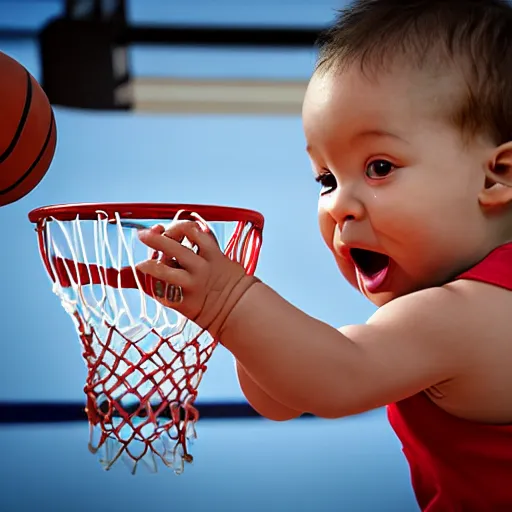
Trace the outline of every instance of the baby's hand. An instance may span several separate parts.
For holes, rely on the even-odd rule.
[[[224,255],[220,249],[215,238],[211,233],[203,231],[195,221],[178,221],[165,231],[161,225],[139,232],[139,238],[146,245],[159,253],[158,259],[147,260],[137,265],[138,270],[146,275],[146,286],[149,293],[162,304],[181,313],[215,336],[221,328],[230,311],[238,299],[256,279],[247,276],[244,268]],[[197,248],[197,252],[180,243],[186,239]],[[245,276],[250,282],[241,286]]]

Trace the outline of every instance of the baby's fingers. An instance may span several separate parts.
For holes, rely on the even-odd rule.
[[[136,266],[137,270],[160,281],[170,284],[187,288],[190,284],[190,278],[188,273],[184,269],[173,268],[166,265],[165,264],[155,260],[146,260]]]
[[[164,231],[164,236],[180,241],[185,238],[194,245],[198,247],[198,254],[199,254],[206,259],[210,259],[212,255],[217,255],[220,250],[218,242],[214,235],[210,230],[206,230],[195,221],[180,221],[175,223]]]
[[[179,266],[192,272],[196,271],[200,268],[201,260],[193,251],[175,240],[151,230],[144,230],[139,232],[139,240],[152,249],[163,254],[167,260],[175,259]]]

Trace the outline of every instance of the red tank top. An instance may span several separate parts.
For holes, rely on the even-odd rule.
[[[403,445],[403,450],[410,467],[412,484],[421,510],[427,512],[500,512],[512,511],[512,425],[491,425],[460,419],[451,415],[435,405],[424,392],[388,406],[388,416],[390,423]],[[512,291],[512,242],[496,249],[477,265],[456,278],[474,280],[492,284]]]

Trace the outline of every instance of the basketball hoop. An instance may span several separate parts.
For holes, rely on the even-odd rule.
[[[137,231],[159,224],[167,225],[178,220],[193,219],[207,226],[215,237],[226,256],[240,263],[251,276],[255,271],[261,246],[264,220],[262,215],[254,211],[237,208],[197,205],[119,203],[115,204],[74,204],[43,207],[30,212],[29,219],[35,223],[42,260],[63,307],[73,320],[80,339],[88,372],[85,386],[86,410],[90,427],[89,450],[100,455],[101,464],[108,470],[119,458],[128,463],[133,473],[141,463],[156,472],[159,460],[178,474],[184,471],[184,463],[193,461],[188,449],[189,442],[196,437],[195,428],[198,412],[194,405],[199,384],[218,340],[176,311],[165,307],[153,298],[146,288],[144,277],[136,268],[137,263],[158,256],[138,240]]]

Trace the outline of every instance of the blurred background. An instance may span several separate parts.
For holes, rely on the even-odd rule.
[[[161,510],[220,511],[417,511],[402,450],[387,423],[385,409],[339,420],[322,420],[308,416],[280,424],[258,417],[246,403],[237,384],[232,357],[221,346],[214,353],[199,391],[198,439],[191,448],[195,460],[179,478],[170,470],[132,476],[122,462],[106,473],[95,456],[89,454],[83,390],[86,373],[75,328],[54,295],[39,256],[34,230],[26,215],[33,208],[49,204],[77,202],[186,202],[246,207],[260,211],[266,218],[263,247],[257,275],[294,304],[334,326],[365,321],[374,308],[344,282],[318,234],[316,215],[318,188],[312,177],[301,126],[300,103],[315,61],[314,40],[345,3],[341,0],[137,0],[118,1],[0,0],[0,50],[20,61],[42,84],[55,107],[59,143],[52,167],[37,189],[20,201],[0,209],[1,248],[0,255],[0,339],[2,343],[0,382],[0,446],[2,455],[0,512],[64,512]]]

